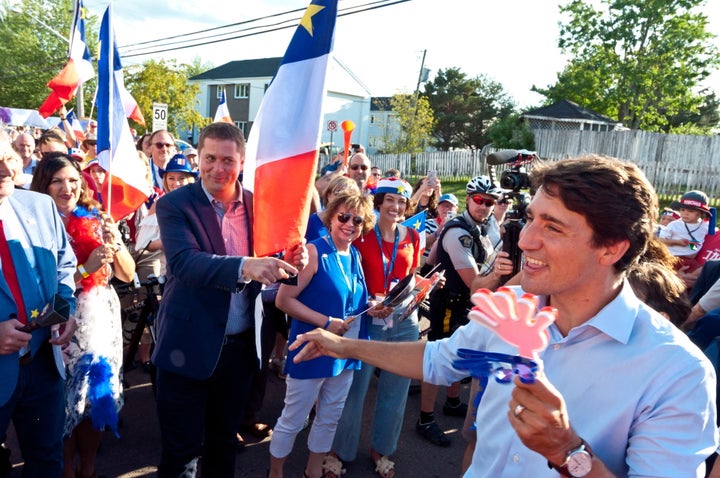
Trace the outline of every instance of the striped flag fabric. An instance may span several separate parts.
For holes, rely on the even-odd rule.
[[[254,213],[253,236],[255,255],[260,256],[275,254],[300,243],[304,236],[310,209],[310,201],[316,173],[323,119],[322,108],[327,89],[326,82],[329,59],[332,52],[338,0],[313,0],[306,10],[293,36],[279,68],[265,94],[249,135],[244,167],[243,186],[254,192]]]
[[[47,85],[52,91],[48,97],[40,107],[38,111],[43,118],[47,118],[73,98],[79,86],[95,76],[88,47],[86,43],[85,32],[84,8],[81,0],[77,0],[75,4],[70,45],[69,58],[65,66]]]
[[[223,122],[227,123],[234,124],[231,118],[227,105],[225,91],[223,88],[221,95],[221,99],[215,114],[214,118],[214,122]]]
[[[73,108],[66,113],[66,118],[72,129],[76,138],[78,144],[82,142],[85,138],[84,131],[82,125],[77,116]],[[63,124],[64,123],[60,123],[60,125],[64,130]]]
[[[100,55],[98,63],[98,88],[96,100],[97,104],[98,126],[97,149],[100,166],[108,172],[102,188],[103,206],[115,221],[120,220],[133,212],[148,198],[152,191],[146,177],[146,169],[138,156],[126,116],[121,90],[124,90],[120,61],[115,44],[115,38],[112,23],[112,3],[104,13],[100,31]]]

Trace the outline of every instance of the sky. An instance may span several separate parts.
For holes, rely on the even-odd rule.
[[[521,108],[539,105],[544,97],[531,91],[531,86],[545,87],[553,83],[566,62],[557,46],[560,16],[557,0],[339,0],[339,10],[356,11],[367,5],[386,6],[339,17],[336,25],[334,54],[368,89],[372,96],[389,96],[401,92],[409,93],[415,90],[424,53],[424,67],[431,69],[430,80],[441,69],[455,67],[471,77],[483,74],[500,83]],[[154,58],[176,59],[180,63],[191,63],[196,57],[217,67],[229,61],[283,56],[295,28],[291,28],[202,46],[143,56],[123,56],[132,50],[128,45],[220,26],[307,7],[309,0],[201,0],[121,0],[112,3],[117,41],[124,66],[135,64]],[[710,19],[710,30],[719,37],[714,41],[720,49],[720,0],[708,0],[706,14]],[[100,18],[108,4],[108,0],[84,0],[85,7]],[[274,17],[248,26],[264,25],[299,17],[300,12],[282,17]],[[706,84],[720,93],[720,71]]]

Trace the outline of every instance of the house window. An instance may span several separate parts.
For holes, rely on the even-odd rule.
[[[250,84],[248,83],[244,83],[240,84],[236,84],[235,86],[234,97],[237,98],[247,98],[249,97],[250,89]]]
[[[221,99],[222,98],[222,94],[224,90],[224,86],[222,85],[218,85],[216,91],[216,97],[217,99]]]
[[[234,123],[242,132],[245,137],[246,137],[247,133],[247,122],[245,121],[235,121]]]

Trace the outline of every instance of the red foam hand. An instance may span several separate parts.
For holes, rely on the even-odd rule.
[[[494,293],[487,289],[478,289],[471,297],[474,306],[469,313],[468,317],[493,331],[507,342],[517,347],[520,356],[537,360],[539,352],[545,349],[548,343],[548,336],[547,327],[557,319],[557,309],[550,307],[544,307],[536,313],[538,301],[537,297],[531,294],[524,294],[518,299],[516,295],[510,288],[501,287]]]

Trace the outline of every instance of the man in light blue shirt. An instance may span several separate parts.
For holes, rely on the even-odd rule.
[[[637,166],[609,158],[591,156],[534,167],[531,178],[537,191],[527,211],[527,221],[518,243],[524,254],[521,289],[540,296],[542,305],[550,305],[558,310],[558,319],[549,327],[549,346],[540,356],[542,370],[533,384],[524,384],[516,377],[512,385],[490,381],[477,411],[477,446],[466,477],[585,477],[631,476],[636,477],[704,477],[704,461],[717,447],[714,368],[704,356],[676,327],[639,301],[625,279],[625,270],[641,256],[652,237],[657,198],[651,185]],[[362,343],[330,337],[317,330],[301,336],[293,347],[312,341],[299,358],[323,354],[358,358],[373,364],[381,357],[385,368],[393,372],[439,384],[449,384],[467,374],[452,367],[459,347],[514,355],[518,352],[488,329],[473,323],[459,329],[452,337],[431,343],[392,344]],[[506,274],[511,261],[500,257],[495,266],[497,275]]]

